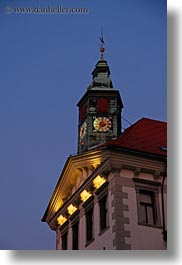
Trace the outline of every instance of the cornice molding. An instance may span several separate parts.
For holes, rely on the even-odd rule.
[[[102,173],[104,169],[110,165],[110,158],[108,157],[102,162],[100,166],[97,167],[94,171],[82,184],[70,197],[62,206],[47,222],[49,224],[50,228],[54,230],[56,229],[55,224],[57,223],[56,221],[58,217],[62,214],[64,215],[67,211],[67,207],[74,201],[79,201],[79,196],[82,190],[87,189],[90,184],[91,184],[93,180],[97,175]]]
[[[68,157],[59,178],[55,188],[48,205],[46,210],[42,219],[43,222],[47,222],[51,217],[60,207],[61,203],[63,204],[64,200],[63,196],[61,199],[61,191],[65,184],[67,178],[69,177],[70,180],[71,171],[72,172],[74,171],[72,170],[77,170],[83,168],[83,170],[86,166],[91,170],[96,167],[105,159],[107,151],[103,150],[93,150],[80,154]]]
[[[141,155],[123,150],[115,150],[107,148],[96,150],[91,150],[84,153],[69,157],[66,162],[51,198],[45,213],[42,219],[43,222],[46,222],[51,225],[52,224],[52,220],[58,217],[60,213],[60,209],[64,209],[61,207],[66,207],[68,201],[70,201],[76,197],[78,193],[82,191],[99,173],[104,171],[109,173],[113,168],[133,170],[136,174],[137,177],[140,172],[144,172],[154,174],[158,171],[158,174],[162,175],[165,167],[165,161],[160,159],[156,157],[152,157]],[[76,188],[74,193],[70,195],[69,199],[65,198],[64,200],[64,190],[71,190],[71,183],[72,175],[75,174],[76,170],[80,170],[80,174],[84,172],[89,174],[83,179],[83,182]]]

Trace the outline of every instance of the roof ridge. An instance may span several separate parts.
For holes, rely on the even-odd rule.
[[[135,132],[139,125],[141,125],[141,122],[142,124],[145,118],[141,118],[141,119],[137,121],[137,122],[133,124],[125,130],[123,134],[121,134],[121,138],[123,138],[120,143],[123,143],[124,142]],[[128,130],[131,129],[129,130],[131,130],[125,137],[124,133]]]
[[[159,120],[146,117],[143,117],[138,121],[143,120],[148,120],[162,123],[168,123],[165,121]]]

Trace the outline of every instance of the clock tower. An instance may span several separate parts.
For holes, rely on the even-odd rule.
[[[123,106],[119,91],[114,89],[110,75],[110,70],[106,60],[105,60],[103,55],[104,51],[104,44],[103,37],[100,37],[101,43],[100,49],[101,55],[100,59],[97,63],[92,73],[92,81],[88,87],[86,92],[80,100],[77,105],[79,109],[78,130],[78,153],[82,153],[100,144],[118,137],[121,133],[121,113]]]

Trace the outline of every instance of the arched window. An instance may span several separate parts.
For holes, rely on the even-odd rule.
[[[97,112],[101,113],[105,113],[108,112],[108,99],[104,98],[100,98],[97,102]]]

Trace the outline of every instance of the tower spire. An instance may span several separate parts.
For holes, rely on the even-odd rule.
[[[119,91],[114,89],[110,75],[110,71],[109,66],[103,56],[104,50],[104,45],[103,28],[101,28],[101,33],[99,36],[99,46],[101,57],[98,61],[92,73],[92,80],[88,87],[86,92],[80,100],[77,105],[79,108],[78,131],[78,153],[82,153],[87,151],[99,145],[116,138],[121,134],[121,113],[123,106],[122,100],[120,96]]]
[[[99,37],[100,41],[100,45],[99,43],[101,55],[101,59],[104,59],[103,54],[105,50],[104,45],[105,44],[103,34],[103,27],[101,27],[101,36]]]

